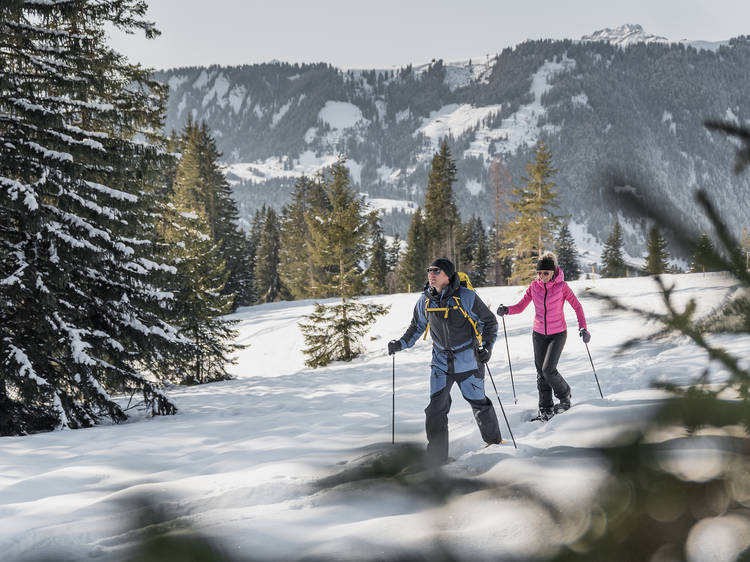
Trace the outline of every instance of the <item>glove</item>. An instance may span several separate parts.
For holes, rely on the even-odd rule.
[[[579,331],[579,335],[583,340],[583,342],[587,344],[591,340],[591,336],[589,332],[588,332],[586,328],[580,328]]]
[[[501,304],[498,308],[496,312],[498,316],[502,316],[507,315],[509,311],[508,307],[505,306]]]
[[[388,344],[388,355],[392,355],[402,350],[402,345],[400,340],[391,340]]]
[[[477,352],[477,360],[482,363],[488,363],[490,359],[492,351],[490,347],[482,346]]]

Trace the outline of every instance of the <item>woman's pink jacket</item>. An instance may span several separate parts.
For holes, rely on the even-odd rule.
[[[565,301],[569,302],[576,314],[579,328],[586,328],[586,322],[582,306],[564,279],[564,272],[558,268],[557,272],[549,282],[545,283],[538,278],[531,283],[521,300],[514,305],[508,307],[508,314],[517,314],[522,312],[533,299],[535,307],[535,317],[533,327],[533,331],[546,335],[556,334],[567,330],[563,309]]]

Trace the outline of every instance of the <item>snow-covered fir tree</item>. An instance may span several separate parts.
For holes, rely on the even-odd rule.
[[[559,266],[565,273],[566,279],[575,280],[579,278],[581,274],[581,270],[578,258],[578,253],[575,244],[575,240],[571,234],[567,223],[563,223],[558,232],[555,242],[555,252],[557,256]]]
[[[366,212],[363,203],[351,190],[349,174],[344,161],[340,160],[332,166],[329,179],[325,183],[325,192],[329,205],[315,216],[308,212],[306,218],[310,236],[313,265],[329,272],[328,278],[321,283],[321,292],[338,295],[342,299],[340,304],[327,306],[317,303],[312,315],[300,324],[306,345],[304,352],[307,356],[306,365],[313,367],[321,366],[335,360],[350,361],[361,353],[361,339],[377,316],[384,314],[389,308],[380,305],[359,303],[354,297],[363,293],[365,276],[359,264],[364,261],[367,251],[370,228],[376,212]]]
[[[601,273],[603,277],[621,277],[625,276],[627,269],[624,258],[623,249],[623,242],[621,228],[619,220],[616,220],[612,231],[606,242],[601,258],[602,262]]]
[[[668,244],[656,226],[650,228],[647,246],[648,251],[642,271],[648,275],[657,275],[665,273],[669,271],[669,261]]]
[[[145,1],[100,0],[96,2],[72,1],[64,2],[17,1],[0,3],[0,57],[3,69],[0,81],[0,257],[0,341],[2,434],[10,434],[69,427],[86,427],[106,419],[119,423],[128,417],[113,395],[135,392],[154,414],[171,414],[175,408],[145,371],[158,359],[169,357],[178,338],[175,329],[164,321],[170,295],[164,291],[159,278],[172,270],[153,257],[157,237],[154,222],[169,160],[158,132],[165,105],[165,89],[150,80],[148,71],[127,61],[106,44],[108,26],[153,37],[159,33],[145,18]]]

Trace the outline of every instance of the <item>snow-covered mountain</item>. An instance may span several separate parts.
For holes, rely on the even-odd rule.
[[[625,24],[616,28],[607,28],[596,31],[590,35],[586,35],[581,38],[582,41],[601,41],[620,46],[629,46],[640,42],[647,43],[655,43],[653,42],[666,43],[670,41],[667,38],[646,33],[641,25],[637,24]]]
[[[626,47],[639,43],[668,43],[672,42],[668,38],[651,34],[645,32],[642,26],[638,24],[625,24],[616,28],[606,28],[582,37],[580,41],[601,41],[622,47]],[[730,41],[710,41],[682,39],[678,43],[698,49],[703,49],[715,51],[723,45],[728,45]]]
[[[750,40],[740,37],[715,49],[697,49],[685,44],[660,42],[637,26],[624,26],[586,41],[560,40],[528,41],[493,56],[447,63],[440,60],[405,68],[341,70],[326,64],[273,63],[235,67],[195,67],[158,72],[157,77],[171,87],[166,129],[180,128],[189,116],[207,123],[215,135],[243,215],[249,218],[262,203],[281,209],[299,175],[315,173],[344,154],[357,189],[386,209],[385,233],[405,236],[414,207],[421,205],[432,155],[443,138],[447,141],[458,166],[456,193],[464,220],[477,213],[488,226],[494,219],[494,188],[489,187],[489,164],[501,157],[515,184],[521,183],[534,143],[543,139],[552,149],[561,214],[569,216],[578,241],[599,245],[609,236],[615,217],[624,225],[626,249],[633,256],[642,255],[647,227],[643,214],[624,207],[621,194],[634,191],[645,198],[646,208],[676,215],[689,227],[701,231],[706,225],[692,195],[698,187],[707,189],[725,218],[740,231],[750,217],[750,178],[733,176],[734,146],[722,135],[706,132],[704,119],[724,119],[741,124],[750,123]]]

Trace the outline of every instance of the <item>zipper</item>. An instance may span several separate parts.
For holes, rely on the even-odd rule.
[[[546,304],[547,294],[547,283],[544,283],[544,291],[545,289],[544,299],[543,304],[544,302],[544,317],[545,335],[548,335],[547,322],[547,308]]]

